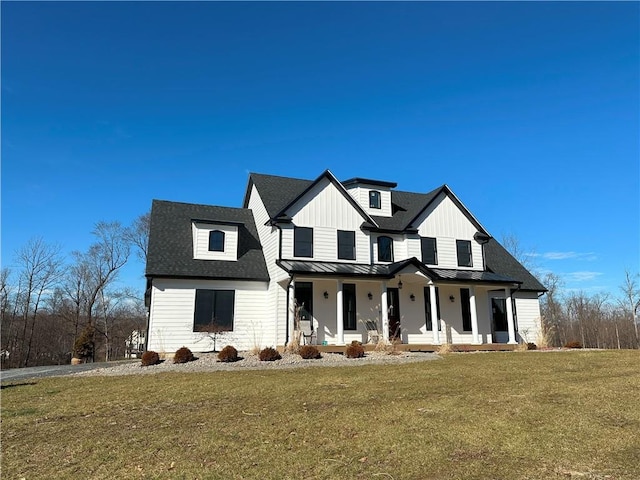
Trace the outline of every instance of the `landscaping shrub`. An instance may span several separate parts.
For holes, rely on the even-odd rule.
[[[571,342],[567,342],[564,346],[566,348],[576,349],[580,349],[584,347],[583,346],[580,341],[569,341]]]
[[[238,352],[232,345],[226,345],[218,354],[218,360],[222,362],[234,362],[239,361]]]
[[[181,348],[177,350],[174,356],[173,362],[176,364],[186,363],[194,360],[193,354],[189,348],[185,347],[181,347]]]
[[[259,356],[260,361],[273,361],[281,359],[281,356],[279,352],[275,349],[271,347],[267,347],[260,351]]]
[[[317,359],[321,358],[321,354],[320,352],[315,346],[311,345],[303,345],[299,350],[299,355],[304,359]]]
[[[525,345],[527,345],[527,350],[537,350],[537,346],[536,344],[532,342],[529,342]]]
[[[361,343],[354,340],[347,348],[345,354],[347,358],[360,358],[364,357],[364,349]]]
[[[141,362],[141,366],[149,366],[158,364],[160,361],[159,355],[157,352],[153,351],[145,351],[142,355]]]

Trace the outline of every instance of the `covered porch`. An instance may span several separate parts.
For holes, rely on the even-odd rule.
[[[464,270],[429,269],[415,258],[388,265],[372,265],[338,264],[318,262],[282,262],[281,266],[289,272],[290,279],[287,290],[287,331],[293,334],[297,314],[299,319],[311,322],[314,334],[310,341],[320,346],[340,347],[355,341],[370,344],[378,340],[431,352],[443,344],[465,346],[498,345],[516,345],[518,336],[514,310],[513,293],[520,286],[515,280],[489,272]]]

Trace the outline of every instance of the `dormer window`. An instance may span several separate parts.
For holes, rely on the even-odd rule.
[[[377,209],[381,209],[381,193],[378,191],[373,190],[369,192],[369,207],[372,208]]]
[[[209,237],[208,250],[212,252],[224,252],[225,233],[219,230],[209,231]]]
[[[386,236],[382,236],[377,238],[378,250],[378,261],[383,262],[393,262],[393,238]]]

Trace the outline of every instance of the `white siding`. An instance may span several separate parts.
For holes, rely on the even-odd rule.
[[[518,332],[520,339],[524,342],[530,342],[538,344],[540,342],[541,324],[541,317],[540,306],[537,292],[518,292],[514,294],[518,327]]]
[[[435,237],[437,241],[438,268],[443,268],[484,270],[482,251],[482,246],[473,238],[477,230],[476,226],[470,221],[458,207],[444,192],[428,208],[414,223],[418,226],[419,235],[423,237]],[[472,254],[472,267],[459,267],[457,261],[456,240],[471,240]]]
[[[237,261],[238,227],[236,226],[193,222],[192,226],[193,240],[193,250],[195,259],[210,260],[214,260]],[[208,250],[209,244],[209,233],[212,231],[221,231],[225,234],[224,239],[224,251],[221,252]]]
[[[205,333],[193,331],[195,300],[195,289],[219,289],[235,291],[234,329],[220,337],[215,345],[218,349],[230,344],[241,350],[270,345],[275,337],[274,329],[275,325],[270,316],[265,314],[268,284],[261,282],[161,279],[154,279],[152,288],[150,314],[148,349],[163,353],[172,353],[184,345],[195,352],[212,351],[214,342]]]
[[[387,188],[381,188],[365,186],[353,186],[347,190],[364,210],[369,215],[385,217],[392,217],[392,210],[391,191]],[[373,190],[380,192],[381,209],[369,208],[369,192]]]

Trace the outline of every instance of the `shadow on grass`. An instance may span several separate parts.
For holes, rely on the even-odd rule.
[[[21,382],[23,383],[5,384],[7,385],[4,384],[0,386],[0,389],[3,390],[7,388],[17,387],[22,386],[30,386],[35,385],[38,383],[36,382]]]

